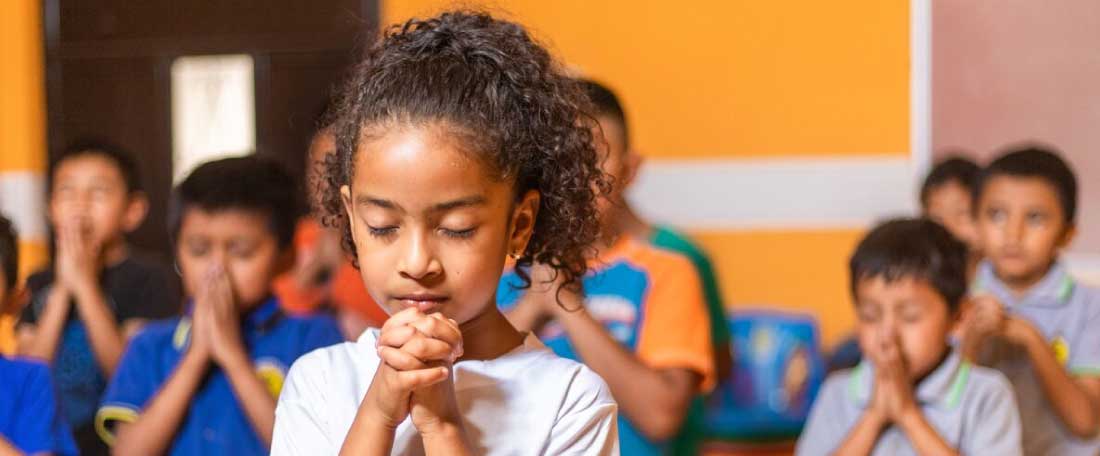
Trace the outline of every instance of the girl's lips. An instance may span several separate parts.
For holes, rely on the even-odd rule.
[[[407,308],[415,308],[425,313],[438,310],[447,299],[446,297],[436,296],[407,296],[405,297],[399,297],[395,298],[401,305]]]

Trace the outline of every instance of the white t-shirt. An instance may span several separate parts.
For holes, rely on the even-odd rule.
[[[603,379],[582,364],[556,356],[533,336],[528,336],[524,345],[499,358],[487,361],[461,361],[454,365],[455,394],[468,436],[479,454],[508,455],[618,455],[617,407]],[[357,413],[359,404],[368,390],[380,360],[376,353],[377,329],[368,329],[358,340],[316,350],[298,359],[291,367],[277,405],[271,455],[333,455],[338,453]],[[392,455],[423,455],[422,440],[409,418],[396,428]]]

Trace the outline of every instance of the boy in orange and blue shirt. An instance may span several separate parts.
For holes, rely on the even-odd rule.
[[[712,337],[712,322],[699,274],[691,260],[680,254],[657,247],[647,240],[634,237],[621,221],[619,209],[625,204],[623,193],[630,180],[624,174],[622,151],[599,146],[604,155],[600,168],[612,178],[611,189],[599,203],[603,240],[583,282],[583,290],[562,289],[560,293],[549,292],[558,288],[547,283],[554,281],[541,266],[531,267],[532,285],[525,293],[518,292],[519,279],[514,272],[503,277],[497,293],[498,302],[517,329],[533,331],[559,356],[584,362],[607,382],[620,407],[619,434],[621,452],[630,455],[665,454],[676,449],[688,418],[693,399],[716,384],[715,347]],[[594,126],[593,136],[599,143],[605,128]],[[612,127],[619,124],[598,120],[600,126]]]

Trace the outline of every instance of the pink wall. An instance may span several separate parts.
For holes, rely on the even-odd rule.
[[[933,72],[932,76],[933,146],[939,155],[946,149],[960,147],[974,152],[979,159],[986,160],[1000,147],[1013,142],[1032,139],[1052,144],[1063,150],[1077,172],[1082,189],[1080,208],[1080,234],[1073,248],[1077,252],[1100,253],[1100,78],[1100,2],[1093,0],[1063,0],[1056,2],[1039,2],[1031,0],[935,0],[933,4]]]

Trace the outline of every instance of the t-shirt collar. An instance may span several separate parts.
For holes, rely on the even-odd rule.
[[[1008,307],[1027,306],[1058,307],[1068,302],[1076,285],[1068,270],[1059,262],[1054,263],[1045,276],[1022,297],[1018,298],[996,275],[990,262],[986,260],[979,265],[977,277],[972,288],[971,293],[992,293]]]
[[[919,404],[952,409],[956,407],[960,401],[968,380],[971,367],[970,363],[961,359],[956,351],[952,350],[939,366],[924,378],[916,388],[914,395]],[[849,382],[849,397],[859,405],[865,405],[870,401],[875,377],[873,364],[864,359],[852,372]]]

